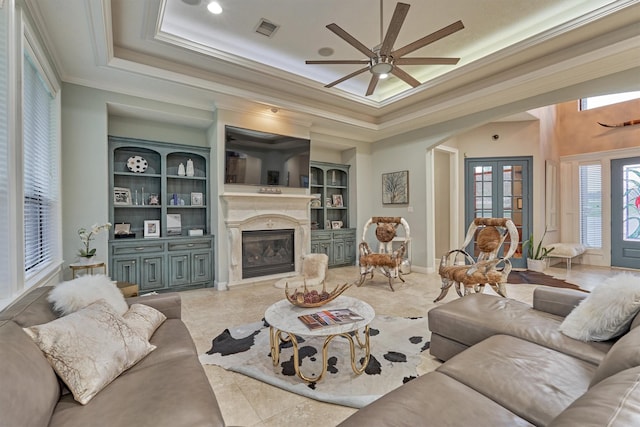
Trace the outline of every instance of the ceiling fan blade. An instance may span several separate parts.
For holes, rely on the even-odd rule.
[[[370,60],[308,60],[304,62],[306,63],[304,64],[369,64]]]
[[[375,56],[374,52],[373,52],[363,44],[356,39],[336,24],[333,23],[326,26],[329,30],[333,32],[348,43],[364,54],[370,58],[374,58]]]
[[[421,48],[427,45],[443,38],[464,28],[462,21],[458,21],[454,23],[426,36],[392,52],[391,55],[395,58],[399,58],[405,55]]]
[[[394,61],[394,64],[399,65],[454,65],[459,62],[460,58],[452,58],[430,57],[417,57],[413,58],[400,58]]]
[[[332,87],[340,83],[358,75],[364,72],[369,70],[369,67],[365,67],[339,79],[324,86],[328,88]]]
[[[396,7],[388,28],[380,50],[380,56],[388,56],[390,53],[397,38],[404,21],[411,5],[403,3],[397,3]]]
[[[414,88],[420,85],[421,83],[404,71],[397,67],[394,67],[391,73],[405,82]]]
[[[379,80],[379,75],[377,74],[372,74],[372,76],[368,87],[365,96],[369,96],[369,95],[373,94]]]

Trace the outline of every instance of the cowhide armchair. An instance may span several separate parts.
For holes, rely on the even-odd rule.
[[[472,291],[480,292],[484,290],[485,284],[490,286],[500,295],[506,298],[506,289],[505,284],[512,267],[510,259],[514,254],[518,246],[519,240],[519,235],[516,227],[512,220],[507,218],[476,218],[469,227],[462,248],[452,250],[442,257],[439,269],[439,274],[443,280],[440,294],[433,302],[438,302],[446,296],[451,286],[454,285],[459,297],[466,295]],[[466,250],[475,236],[475,248],[479,255],[474,259]],[[501,257],[497,257],[508,234],[510,238],[509,250]]]
[[[356,286],[361,286],[364,282],[368,274],[372,279],[375,268],[380,268],[382,273],[389,279],[389,285],[392,291],[394,291],[392,280],[397,278],[404,282],[406,281],[402,277],[401,267],[407,247],[410,241],[410,227],[404,218],[398,217],[373,217],[365,224],[362,237],[362,241],[359,246],[360,255],[359,259],[360,271],[360,279]],[[368,227],[373,224],[376,224],[375,236],[379,243],[378,253],[373,252],[366,241]],[[392,242],[396,235],[396,230],[401,224],[405,232],[405,239],[397,249],[393,251]]]

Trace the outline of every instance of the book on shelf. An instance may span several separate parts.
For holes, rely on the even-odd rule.
[[[332,326],[357,322],[365,319],[358,314],[347,308],[342,309],[336,309],[324,310],[305,315],[298,316],[302,323],[311,330]]]

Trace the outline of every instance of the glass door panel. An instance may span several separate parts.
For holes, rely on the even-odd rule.
[[[529,201],[532,196],[531,166],[532,162],[532,157],[519,157],[515,158],[465,159],[466,186],[465,203],[465,216],[467,225],[475,218],[483,217],[510,218],[516,226],[519,236],[516,251],[512,259],[513,267],[526,267],[522,252],[523,236],[529,236],[531,214]],[[511,243],[508,235],[501,252],[507,252]],[[473,255],[477,256],[474,243]]]
[[[635,158],[617,159],[611,161],[611,183],[612,187],[611,198],[611,213],[612,217],[611,238],[611,266],[634,268],[640,268],[640,156]]]

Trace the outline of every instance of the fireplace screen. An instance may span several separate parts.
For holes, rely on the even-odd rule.
[[[242,231],[242,279],[288,272],[295,271],[294,254],[294,229],[283,229],[279,230]]]

